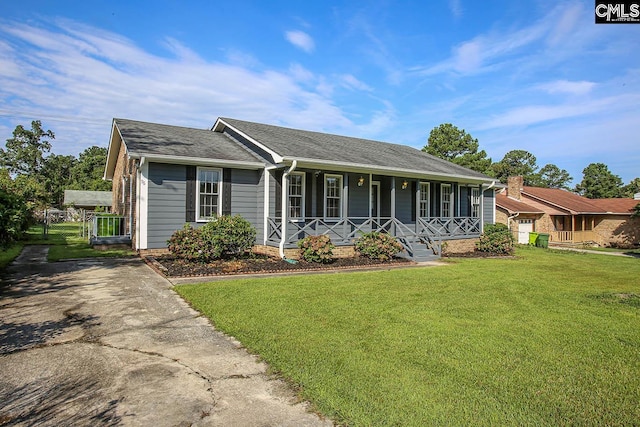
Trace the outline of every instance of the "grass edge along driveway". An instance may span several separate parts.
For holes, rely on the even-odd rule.
[[[640,415],[640,260],[537,249],[520,248],[515,259],[461,259],[445,267],[239,280],[176,287],[177,292],[212,320],[217,328],[239,339],[248,349],[264,358],[276,372],[299,387],[301,397],[310,400],[320,412],[338,422],[354,426],[377,425],[636,425]]]

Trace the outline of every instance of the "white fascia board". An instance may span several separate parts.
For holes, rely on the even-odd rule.
[[[112,123],[112,127],[110,135],[108,151],[107,156],[107,161],[105,165],[105,170],[103,176],[103,180],[112,180],[114,173],[120,149],[121,144],[125,144],[122,138],[114,118]],[[117,142],[113,139],[116,138]]]
[[[275,163],[280,163],[283,161],[283,157],[268,147],[256,140],[251,137],[240,130],[218,118],[215,124],[212,128],[213,131],[218,132],[222,132],[224,127],[228,127],[232,129],[239,134],[257,146],[271,155]]]
[[[296,158],[285,157],[283,160],[286,164],[294,160],[298,160],[298,168],[330,169],[343,172],[383,174],[393,176],[407,178],[432,179],[437,180],[451,180],[460,183],[479,184],[495,182],[495,179],[485,179],[453,174],[441,174],[425,172],[417,170],[398,168],[392,168],[372,165],[333,161],[327,161],[314,159]]]
[[[139,159],[143,157],[149,162],[187,165],[210,166],[231,167],[241,169],[248,169],[257,170],[265,168],[265,164],[260,162],[239,161],[218,159],[209,159],[197,157],[190,157],[166,155],[145,154],[130,152],[129,156],[135,159]]]

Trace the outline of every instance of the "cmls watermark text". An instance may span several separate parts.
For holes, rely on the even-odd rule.
[[[611,24],[640,23],[640,1],[624,1],[613,3],[606,2],[595,0],[595,23],[598,24],[602,23]]]

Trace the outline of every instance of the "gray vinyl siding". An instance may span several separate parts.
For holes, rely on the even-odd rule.
[[[487,224],[487,223],[491,224],[495,223],[494,213],[495,197],[495,193],[493,189],[490,189],[483,192],[483,205],[482,220],[483,224]]]
[[[256,238],[256,242],[261,245],[264,241],[264,189],[265,183],[266,171],[258,171],[258,183],[255,198],[256,208],[256,231],[257,229]]]
[[[458,216],[464,217],[469,216],[471,211],[470,208],[470,197],[471,189],[468,187],[460,186],[459,208],[458,212],[459,212]]]
[[[186,221],[186,166],[169,164],[149,163],[148,217],[147,245],[148,249],[166,248],[168,240],[175,231],[182,228]],[[231,174],[231,215],[239,214],[250,222],[256,229],[261,237],[262,221],[262,216],[258,211],[258,206],[262,206],[263,193],[258,194],[261,171],[232,169]],[[192,226],[197,227],[203,224],[191,222]]]
[[[169,239],[173,232],[183,227],[185,222],[186,180],[186,166],[155,163],[149,163],[148,216],[147,247],[150,249],[165,248]]]
[[[400,178],[396,178],[395,188],[396,208],[396,218],[403,223],[408,224],[413,223],[412,218],[412,200],[415,196],[415,194],[412,190],[412,183],[408,182],[407,188],[403,190],[402,185],[404,179]]]
[[[259,186],[260,176],[260,172],[255,170],[232,169],[231,174],[231,214],[241,216],[248,221],[259,231],[262,227],[263,223],[262,216],[258,216],[258,197],[263,196],[263,193],[258,196],[257,194]],[[257,238],[258,243],[263,240]]]
[[[348,196],[348,217],[369,217],[369,194],[370,184],[367,176],[362,186],[358,187],[358,182],[360,175],[356,174],[348,174],[349,191]]]

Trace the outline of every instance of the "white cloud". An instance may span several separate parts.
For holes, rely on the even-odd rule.
[[[370,92],[374,90],[365,83],[359,80],[351,74],[345,74],[340,76],[338,76],[343,86],[349,89],[354,90],[365,91]]]
[[[461,0],[449,0],[448,2],[449,8],[454,18],[459,19],[463,14],[463,8],[461,4]]]
[[[313,52],[315,48],[315,44],[313,39],[306,33],[302,31],[287,31],[285,34],[285,38],[293,45],[308,53]]]
[[[607,113],[613,108],[619,109],[622,105],[627,105],[631,107],[640,103],[640,95],[618,95],[580,103],[570,102],[559,105],[533,105],[518,107],[496,116],[484,124],[480,129],[487,129],[517,126],[525,126],[559,119],[591,115],[599,113]]]
[[[551,94],[560,93],[565,93],[577,95],[583,95],[589,93],[596,85],[596,83],[587,81],[576,81],[558,80],[552,82],[544,83],[537,86],[537,88],[545,91]]]
[[[54,151],[58,154],[77,154],[89,145],[106,145],[112,117],[120,117],[200,128],[209,128],[217,116],[233,116],[245,119],[322,131],[337,127],[354,131],[356,126],[330,97],[332,93],[323,76],[317,76],[296,64],[287,73],[266,69],[253,69],[243,66],[242,61],[227,63],[205,60],[176,40],[167,39],[164,46],[173,54],[161,56],[150,54],[124,37],[68,21],[37,27],[13,22],[0,26],[0,57],[3,65],[0,69],[0,129],[9,129],[33,119],[41,119],[45,127],[55,131]]]

